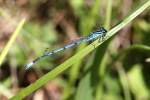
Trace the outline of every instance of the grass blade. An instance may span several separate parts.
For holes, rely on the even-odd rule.
[[[26,96],[28,95],[39,88],[44,85],[50,80],[51,80],[57,76],[65,70],[75,63],[80,60],[92,51],[101,44],[102,44],[102,42],[100,43],[99,44],[98,40],[92,43],[94,45],[89,45],[85,48],[80,51],[75,55],[57,67],[53,70],[49,72],[43,76],[35,82],[27,87],[23,89],[17,94],[13,97],[12,96],[11,100],[22,99]],[[106,37],[105,41],[106,40],[108,39],[114,35],[120,30],[133,20],[133,19],[143,12],[144,10],[150,6],[150,0],[149,0],[145,3],[138,9],[134,12],[128,17],[115,27],[108,32],[106,36]],[[95,47],[92,46],[95,45]]]
[[[22,28],[25,22],[25,19],[24,19],[22,20],[21,20],[16,29],[12,35],[10,39],[5,47],[2,52],[0,56],[0,67],[2,63],[8,52],[16,38],[19,32]]]

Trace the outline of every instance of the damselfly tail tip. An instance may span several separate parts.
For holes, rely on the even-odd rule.
[[[35,63],[32,62],[26,65],[25,66],[25,70],[27,70],[31,68],[31,66]]]

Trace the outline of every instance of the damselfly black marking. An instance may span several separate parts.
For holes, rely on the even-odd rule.
[[[31,62],[26,65],[25,64],[25,69],[28,69],[32,67],[35,63],[44,58],[48,56],[54,55],[55,54],[61,51],[64,51],[66,49],[71,48],[75,46],[80,44],[82,42],[88,42],[93,41],[97,39],[101,39],[101,38],[105,37],[106,33],[107,33],[106,29],[105,29],[102,27],[100,27],[100,29],[96,31],[92,32],[87,36],[77,40],[69,44],[68,44],[61,48],[54,50],[50,52],[47,52],[47,51],[41,56],[37,58]]]

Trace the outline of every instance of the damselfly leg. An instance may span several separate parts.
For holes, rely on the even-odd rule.
[[[97,39],[99,39],[99,42],[104,39],[107,31],[102,27],[100,29],[94,32],[91,32],[88,36],[82,37],[81,38],[71,42],[71,43],[68,44],[61,48],[54,50],[53,49],[50,53],[48,49],[49,48],[47,48],[42,56],[38,57],[34,60],[28,64],[26,65],[26,69],[28,69],[32,67],[35,63],[44,58],[50,56],[52,56],[57,53],[61,51],[63,51],[69,48],[71,48],[78,45],[82,42],[89,42],[93,41]],[[95,47],[93,48],[96,48],[94,44],[91,44]]]

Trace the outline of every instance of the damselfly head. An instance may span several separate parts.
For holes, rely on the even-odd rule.
[[[101,27],[100,26],[99,30],[95,31],[101,34],[102,33],[106,33],[107,31],[105,28]]]

